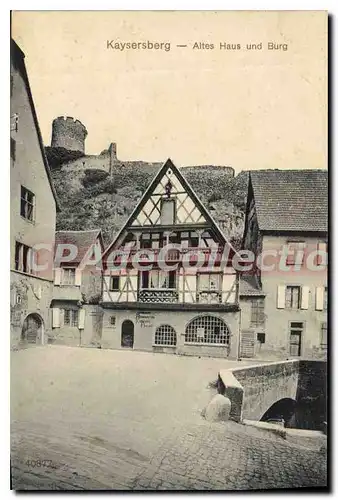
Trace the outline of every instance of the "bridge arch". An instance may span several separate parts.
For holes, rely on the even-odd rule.
[[[297,404],[295,400],[291,398],[282,398],[271,405],[265,412],[259,421],[264,421],[266,422],[270,420],[276,420],[283,419],[285,423],[285,427],[291,426],[294,422],[295,413],[296,409],[296,404]]]

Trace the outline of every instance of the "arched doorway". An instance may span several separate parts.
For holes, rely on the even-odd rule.
[[[261,421],[269,422],[273,422],[284,421],[285,427],[295,427],[295,421],[296,401],[291,398],[283,398],[273,404],[264,414],[261,419]]]
[[[34,313],[27,316],[23,324],[21,335],[21,342],[28,344],[33,344],[42,343],[43,329],[43,320],[39,315]]]
[[[134,323],[130,320],[126,320],[122,322],[121,341],[121,347],[132,348],[133,348],[134,340]]]

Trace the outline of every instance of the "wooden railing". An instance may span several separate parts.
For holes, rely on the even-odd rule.
[[[173,303],[178,302],[179,296],[177,290],[164,289],[158,290],[154,289],[148,290],[142,289],[144,290],[139,290],[138,295],[138,301],[146,303]]]

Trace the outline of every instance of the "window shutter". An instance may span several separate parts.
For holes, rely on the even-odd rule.
[[[323,310],[324,306],[324,287],[317,287],[316,290],[316,310]]]
[[[310,290],[308,286],[303,286],[301,292],[301,309],[308,309],[309,305],[309,294]]]
[[[56,285],[60,285],[61,283],[61,268],[56,268],[54,272],[54,284]]]
[[[85,309],[83,308],[82,307],[79,311],[78,328],[80,329],[84,329],[85,319]]]
[[[59,328],[60,326],[60,309],[58,308],[53,308],[52,311],[52,327],[55,328]]]
[[[277,308],[280,309],[284,309],[285,307],[285,291],[286,287],[283,285],[281,285],[277,287]]]
[[[82,273],[81,269],[76,269],[75,272],[75,285],[77,286],[81,286],[81,273]]]

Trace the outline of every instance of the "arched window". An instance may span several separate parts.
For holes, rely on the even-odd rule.
[[[155,345],[163,345],[176,346],[177,341],[177,337],[176,332],[173,327],[170,326],[165,324],[160,326],[156,329],[155,336]]]
[[[220,344],[229,345],[230,332],[228,327],[224,321],[218,317],[210,315],[201,315],[190,321],[186,328],[185,335],[185,342],[199,343],[204,344]]]

